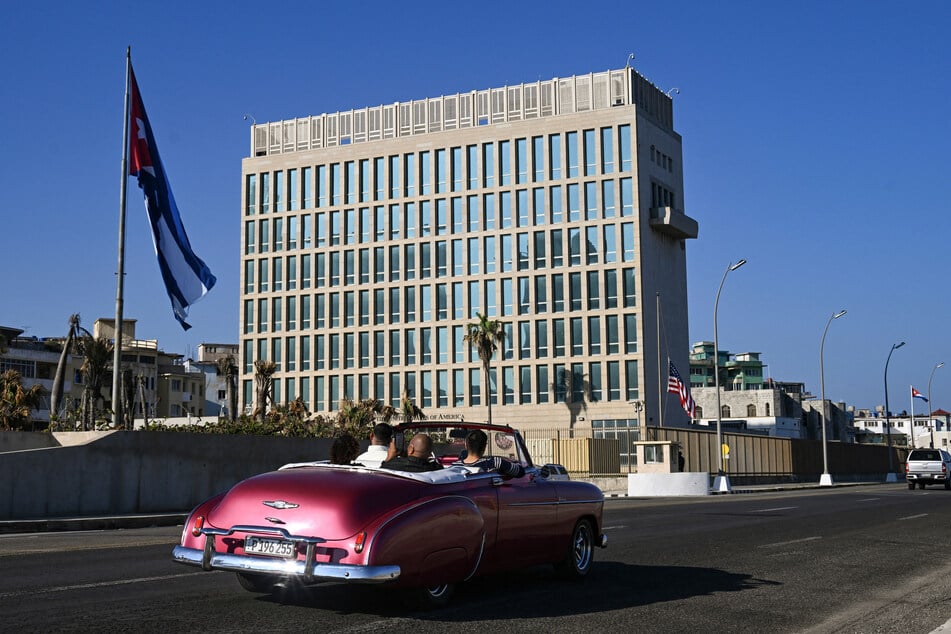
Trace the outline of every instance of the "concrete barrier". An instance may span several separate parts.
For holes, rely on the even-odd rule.
[[[120,432],[86,433],[76,444],[70,439],[58,440],[63,445],[0,453],[0,520],[187,511],[203,500],[254,474],[273,470],[289,462],[328,459],[331,439],[293,438],[258,436],[196,434],[176,432]]]
[[[709,495],[710,483],[710,475],[705,472],[679,472],[675,473],[641,473],[628,475],[628,497],[689,496],[704,496]]]

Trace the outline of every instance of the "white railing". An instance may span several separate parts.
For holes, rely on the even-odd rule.
[[[470,92],[282,121],[251,125],[251,156],[263,156],[414,135],[601,109],[630,104],[647,86],[660,96],[665,94],[630,68],[621,69]],[[631,91],[632,80],[638,84],[639,91]]]

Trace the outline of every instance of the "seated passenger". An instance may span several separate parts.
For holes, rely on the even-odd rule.
[[[425,434],[420,433],[413,436],[408,445],[405,456],[396,456],[382,463],[380,468],[412,472],[420,472],[440,470],[444,467],[431,460],[433,443],[431,437]]]
[[[486,433],[481,430],[473,430],[466,436],[466,456],[452,464],[478,468],[485,471],[496,471],[502,475],[514,477],[522,477],[525,473],[522,464],[497,456],[483,457],[486,449],[488,438]]]
[[[388,448],[392,439],[393,431],[391,425],[384,423],[378,423],[373,428],[370,435],[370,445],[367,451],[357,456],[354,460],[355,463],[374,468],[380,467],[381,463],[387,459],[388,455]]]
[[[345,433],[334,439],[333,443],[330,450],[330,460],[331,464],[346,465],[350,464],[359,452],[359,443],[352,435]]]

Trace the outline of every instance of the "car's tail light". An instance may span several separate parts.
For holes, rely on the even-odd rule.
[[[203,527],[205,521],[203,516],[197,516],[193,524],[191,532],[193,536],[197,537],[201,535],[201,530]]]
[[[362,532],[357,535],[356,540],[354,547],[354,552],[358,554],[363,551],[367,535],[366,532]]]
[[[909,465],[907,462],[905,466],[906,473],[910,471]]]

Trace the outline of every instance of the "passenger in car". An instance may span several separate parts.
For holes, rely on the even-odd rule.
[[[419,472],[439,470],[443,469],[442,465],[431,460],[433,443],[431,437],[426,434],[420,433],[413,436],[408,445],[405,456],[397,456],[382,463],[380,468],[412,472]]]
[[[367,451],[357,456],[354,460],[355,463],[368,467],[378,467],[388,458],[388,448],[393,436],[393,429],[391,425],[382,422],[375,425],[372,430],[370,436],[370,445]]]
[[[499,456],[483,457],[487,446],[488,436],[484,431],[476,429],[471,431],[466,438],[466,457],[452,464],[478,468],[485,471],[496,471],[503,475],[518,478],[524,475],[524,467],[519,463],[508,460]]]
[[[350,464],[359,452],[359,442],[351,435],[346,433],[334,439],[330,452],[330,462],[334,464],[345,465]]]

